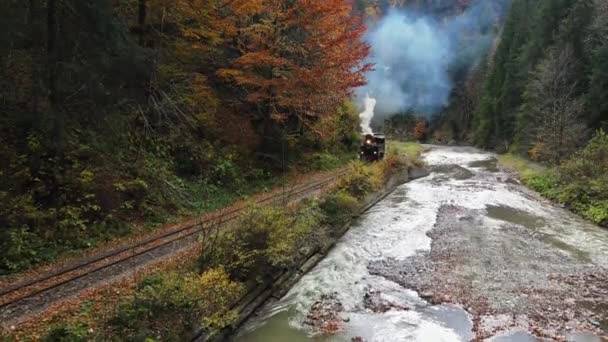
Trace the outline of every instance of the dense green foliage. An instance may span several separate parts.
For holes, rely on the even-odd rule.
[[[586,218],[601,225],[608,226],[608,135],[603,131],[599,131],[585,148],[563,162],[557,169],[557,183],[558,191],[545,190],[542,192],[549,193],[550,197],[566,205]]]
[[[195,329],[201,326],[211,331],[223,328],[234,320],[235,312],[231,311],[231,305],[243,294],[244,288],[237,282],[231,281],[225,271],[221,269],[210,269],[201,275],[191,274],[185,275],[173,272],[162,274],[156,274],[145,279],[140,285],[133,298],[120,307],[116,316],[109,324],[118,336],[122,336],[123,340],[143,341],[150,336],[155,336],[157,340],[182,340],[189,337]]]
[[[508,149],[523,154],[530,152],[532,157],[555,163],[569,154],[586,140],[585,129],[597,129],[608,120],[608,111],[604,102],[608,95],[605,76],[608,71],[606,60],[606,29],[599,23],[605,23],[607,14],[602,1],[574,0],[514,0],[503,29],[498,47],[491,59],[486,75],[485,86],[479,95],[480,100],[473,123],[476,144],[504,151]]]
[[[220,207],[267,184],[270,177],[311,159],[307,169],[334,167],[351,157],[359,120],[351,104],[340,105],[350,88],[345,83],[340,90],[323,89],[325,96],[333,96],[320,115],[318,106],[311,108],[298,103],[299,112],[293,111],[294,118],[282,122],[263,110],[273,103],[253,104],[247,90],[218,76],[219,69],[242,67],[234,62],[245,50],[243,34],[253,33],[257,21],[264,21],[263,9],[250,6],[248,1],[206,2],[152,0],[102,1],[9,0],[0,2],[0,98],[2,105],[0,123],[0,274],[21,270],[55,258],[61,253],[94,245],[100,241],[129,233],[134,224],[159,224],[176,215],[200,212]],[[291,32],[282,32],[284,41],[305,39],[308,31]],[[292,56],[288,46],[276,47],[275,54]],[[282,73],[282,80],[295,78],[277,67],[272,73]],[[324,61],[306,58],[305,63],[312,68]],[[252,28],[236,30],[237,24],[251,23]],[[307,114],[306,126],[297,119],[303,111]],[[357,40],[357,34],[347,38]]]
[[[530,168],[529,163],[515,157],[503,157],[501,163],[516,170],[520,173],[525,184],[536,190],[544,196],[566,206],[583,217],[600,225],[608,227],[608,135],[600,129],[583,150],[564,160],[557,168],[542,169],[538,168],[534,169]]]
[[[566,206],[591,221],[606,226],[608,214],[606,171],[608,167],[606,134],[600,130],[590,141],[591,133],[608,125],[608,6],[605,1],[571,0],[513,0],[511,10],[506,20],[496,51],[491,54],[487,65],[477,72],[485,78],[484,88],[476,94],[478,99],[472,126],[475,143],[483,147],[506,151],[547,164],[550,168],[546,171],[530,170],[528,164],[513,157],[503,158],[503,162],[518,166],[525,183],[545,196]]]
[[[224,267],[232,279],[240,281],[255,280],[261,282],[278,270],[288,268],[294,264],[298,259],[299,250],[305,245],[307,236],[320,224],[320,213],[315,205],[302,208],[266,207],[252,206],[245,212],[233,228],[222,234],[214,244],[204,244],[202,257],[201,261],[204,267]]]

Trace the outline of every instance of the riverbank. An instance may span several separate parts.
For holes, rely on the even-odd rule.
[[[231,277],[238,277],[243,273],[254,273],[257,278],[266,273],[264,280],[259,281],[240,297],[233,309],[235,318],[230,325],[217,333],[200,332],[196,337],[196,341],[223,341],[231,335],[261,307],[269,301],[278,300],[296,283],[322,260],[349,228],[354,219],[391,193],[396,187],[412,178],[418,178],[427,174],[418,159],[423,149],[420,145],[412,144],[393,143],[389,145],[387,155],[382,162],[374,164],[353,164],[352,169],[326,194],[319,197],[316,202],[305,203],[298,205],[296,216],[320,210],[319,214],[322,218],[311,225],[315,226],[312,230],[299,236],[305,243],[287,249],[292,251],[287,253],[293,261],[286,266],[278,267],[273,262],[272,251],[266,262],[252,269],[239,267],[231,272]],[[299,231],[297,220],[289,229]],[[232,249],[240,243],[232,241],[227,248]],[[226,257],[226,252],[220,251],[221,258],[220,265]],[[243,281],[250,282],[250,276],[244,276]],[[274,215],[272,221],[276,221]],[[251,223],[247,229],[251,229]]]
[[[608,228],[608,180],[607,176],[608,166],[605,161],[592,159],[582,160],[585,156],[575,157],[556,167],[547,167],[512,154],[500,155],[498,159],[500,167],[515,174],[522,183],[551,201],[566,208],[587,220],[604,227]]]
[[[522,182],[545,197],[565,207],[584,218],[603,227],[608,227],[608,134],[602,130],[598,130],[586,146],[577,152],[556,163],[551,167],[545,167],[518,156],[510,154],[500,156],[499,163],[506,169],[517,173]]]
[[[368,341],[481,340],[486,339],[527,341],[536,338],[577,341],[598,340],[606,334],[604,309],[607,304],[608,232],[579,218],[530,191],[497,167],[496,156],[473,148],[437,146],[423,156],[431,171],[429,176],[403,185],[359,219],[325,258],[307,274],[282,298],[266,307],[246,325],[235,341],[248,342],[308,341],[312,339],[338,341]]]
[[[434,227],[427,234],[432,240],[430,251],[404,260],[389,259],[373,262],[369,265],[370,273],[384,277],[419,293],[421,297],[435,305],[455,304],[462,307],[471,315],[473,340],[480,341],[499,335],[511,336],[515,332],[525,332],[536,337],[556,340],[583,341],[585,337],[608,336],[608,313],[604,310],[608,305],[608,272],[603,267],[595,265],[576,249],[563,244],[556,249],[557,241],[534,230],[532,221],[541,219],[514,211],[501,217],[504,223],[489,223],[485,211],[458,206],[446,205],[440,208]],[[510,209],[497,207],[493,210],[505,212]]]
[[[421,167],[415,167],[404,173],[399,173],[390,177],[380,189],[369,194],[360,202],[360,209],[356,210],[351,217],[340,221],[341,226],[326,242],[326,246],[316,248],[310,255],[300,261],[297,266],[280,274],[271,282],[262,285],[249,292],[240,300],[238,317],[231,327],[220,334],[211,336],[202,335],[195,340],[200,341],[224,341],[236,332],[239,327],[252,317],[256,315],[256,311],[265,305],[279,300],[304,276],[314,268],[328,254],[338,241],[348,230],[354,221],[376,204],[385,198],[394,191],[396,187],[402,184],[428,175],[428,171]],[[329,323],[320,317],[313,323],[319,326]]]
[[[69,336],[92,340],[104,340],[109,338],[134,339],[153,337],[157,339],[184,338],[195,335],[198,326],[206,327],[208,331],[219,331],[223,326],[234,324],[242,314],[241,304],[248,298],[259,296],[250,294],[261,285],[266,284],[287,272],[299,269],[303,262],[311,262],[310,256],[319,251],[328,249],[332,239],[340,234],[339,229],[370,200],[370,195],[382,193],[395,176],[417,165],[416,159],[422,149],[418,144],[391,145],[391,152],[382,163],[367,165],[356,163],[350,166],[350,170],[337,184],[315,200],[305,199],[299,204],[294,202],[284,207],[250,207],[244,217],[225,231],[203,236],[198,251],[194,250],[158,268],[149,275],[136,278],[135,284],[115,289],[108,297],[98,300],[87,300],[77,309],[65,314],[8,334],[22,338],[26,336]],[[211,240],[216,254],[213,263],[207,264],[208,259],[200,256],[200,250],[206,250]],[[243,264],[239,261],[256,261],[255,265],[248,263]],[[237,231],[246,233],[232,234]],[[50,327],[49,333],[43,332]]]

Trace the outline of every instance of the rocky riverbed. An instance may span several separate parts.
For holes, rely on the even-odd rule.
[[[403,260],[388,259],[371,262],[369,268],[371,274],[379,275],[417,291],[432,304],[455,303],[464,306],[473,317],[475,338],[481,339],[493,336],[498,333],[515,329],[525,330],[539,337],[566,340],[576,331],[602,335],[608,321],[608,273],[603,268],[565,253],[556,248],[547,248],[546,242],[536,236],[527,227],[507,222],[492,224],[485,222],[485,211],[451,205],[441,206],[434,228],[427,234],[432,238],[431,250]]]

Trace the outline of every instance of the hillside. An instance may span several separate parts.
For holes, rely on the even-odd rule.
[[[586,218],[604,226],[608,225],[608,201],[605,175],[608,168],[608,145],[605,132],[608,128],[608,8],[606,1],[551,0],[540,1],[514,0],[496,44],[482,64],[454,89],[452,104],[434,121],[435,137],[448,137],[444,140],[465,142],[500,152],[510,152],[521,158],[540,162],[550,167],[547,172],[531,175],[524,171],[524,181],[533,188],[552,200],[568,207]]]
[[[608,337],[608,45],[608,0],[0,0],[0,341],[219,341],[258,342],[343,341],[441,341],[604,340]]]
[[[443,114],[444,128],[457,140],[467,140],[483,147],[526,154],[530,153],[539,159],[555,162],[585,144],[596,130],[605,126],[608,117],[606,76],[608,72],[606,49],[608,11],[605,1],[522,1],[514,0],[495,48],[487,56],[487,60],[456,89],[453,105]],[[559,121],[560,136],[553,139],[564,140],[558,151],[549,135],[551,121]]]
[[[10,1],[0,3],[0,96],[3,111],[0,120],[0,250],[0,274],[20,270],[54,258],[66,251],[82,248],[128,233],[136,226],[154,226],[176,216],[210,210],[272,182],[291,169],[329,168],[353,157],[358,141],[358,117],[348,100],[353,88],[364,83],[368,47],[360,38],[366,28],[357,16],[352,16],[346,1],[307,1],[299,3],[235,1],[139,0],[115,1],[46,0]]]

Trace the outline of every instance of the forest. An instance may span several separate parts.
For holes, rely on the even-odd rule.
[[[208,211],[270,184],[288,170],[328,169],[351,159],[359,141],[357,107],[351,101],[354,89],[366,84],[366,74],[373,70],[365,37],[367,23],[372,25],[393,7],[423,8],[439,18],[459,14],[472,3],[468,1],[279,1],[127,0],[123,1],[11,0],[1,2],[0,60],[2,115],[0,119],[0,208],[1,242],[0,273],[13,272],[54,258],[65,251],[93,246],[104,240],[127,234],[137,226],[155,226],[182,214]],[[467,143],[556,166],[591,141],[602,141],[608,120],[608,5],[602,0],[513,0],[492,48],[478,65],[455,76],[449,106],[430,117],[410,112],[398,113],[380,124],[389,136],[403,140]],[[552,198],[573,204],[596,197],[601,208],[608,207],[597,178],[606,162],[601,151],[598,174],[573,177],[579,179],[593,178],[598,186],[584,186]]]
[[[525,0],[513,0],[499,36],[483,62],[454,88],[451,105],[432,120],[434,141],[457,141],[513,155],[508,156],[509,164],[526,173],[525,182],[547,197],[604,226],[608,225],[608,180],[606,176],[608,169],[608,140],[605,133],[608,128],[608,3],[604,1],[552,0],[531,1]],[[540,174],[524,167],[524,160],[532,160],[549,166],[548,170]]]
[[[313,253],[326,254],[373,197],[386,190],[389,183],[415,169],[424,171],[421,143],[471,146],[496,153],[499,167],[517,172],[521,182],[545,197],[600,226],[608,227],[608,0],[514,0],[499,2],[474,0],[2,0],[0,6],[0,282],[9,282],[99,250],[181,223],[249,199],[223,231],[218,222],[195,237],[194,248],[136,274],[124,284],[102,289],[80,303],[57,309],[52,318],[10,330],[0,324],[0,340],[9,335],[17,340],[34,330],[45,341],[124,340],[189,340],[196,331],[213,334],[236,328],[238,304],[252,292],[276,280],[277,274],[298,273]],[[371,127],[389,137],[384,160],[374,164],[358,161],[363,106],[361,96],[381,73],[404,76],[395,88],[402,94],[433,98],[430,105],[416,99],[388,113],[381,97]],[[411,60],[436,62],[439,66],[407,64],[390,54],[395,64],[378,65],[373,32],[390,15],[430,32],[430,37],[450,47],[419,44],[430,49]],[[290,178],[320,171],[341,173],[327,192],[313,198],[303,197],[297,203],[263,206],[248,197],[289,183]],[[438,87],[424,87],[438,69],[442,76]],[[411,46],[381,44],[391,52]],[[483,23],[469,19],[481,13],[490,15]],[[441,89],[447,100],[425,91]],[[479,12],[468,11],[481,3]]]
[[[544,1],[514,0],[498,39],[483,63],[454,89],[453,102],[438,120],[454,139],[503,152],[508,151],[529,155],[533,159],[556,163],[586,143],[597,129],[605,128],[608,121],[608,107],[606,103],[608,66],[608,5],[603,1],[578,1],[574,0]]]
[[[364,61],[370,50],[361,38],[365,31],[363,17],[351,13],[350,3],[341,0],[271,1],[138,0],[106,1],[56,0],[9,0],[0,2],[0,99],[3,105],[0,120],[0,250],[0,273],[13,272],[56,257],[64,251],[93,246],[99,241],[128,233],[134,225],[147,226],[166,222],[168,217],[221,207],[233,199],[270,184],[290,168],[320,169],[334,166],[351,157],[358,143],[358,116],[349,99],[353,88],[362,85],[371,66]]]

